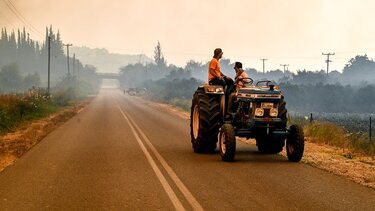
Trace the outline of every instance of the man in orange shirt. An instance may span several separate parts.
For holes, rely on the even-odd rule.
[[[218,48],[214,50],[214,54],[213,58],[209,64],[208,71],[208,81],[210,85],[220,85],[224,86],[227,85],[229,86],[233,84],[233,80],[230,78],[226,76],[221,72],[219,60],[220,59],[222,58],[223,53],[222,49]]]

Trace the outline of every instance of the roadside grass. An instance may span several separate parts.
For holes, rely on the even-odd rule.
[[[325,144],[345,149],[348,149],[354,152],[363,154],[371,156],[375,156],[375,142],[369,140],[368,134],[358,133],[346,132],[343,128],[336,125],[332,123],[326,122],[318,122],[314,121],[314,123],[304,126],[305,136],[310,137],[310,142]],[[351,159],[351,156],[347,157]]]
[[[170,104],[177,107],[181,108],[182,110],[186,112],[190,112],[191,106],[191,99],[184,99],[178,98],[174,98],[170,100],[169,104]]]
[[[15,95],[7,95],[5,96],[0,96],[0,133],[6,133],[19,126],[23,123],[32,120],[38,119],[46,116],[56,111],[58,106],[52,101],[47,99],[39,98],[31,97],[33,98],[25,98],[21,96]]]
[[[56,96],[49,98],[39,94],[29,96],[25,95],[15,94],[0,95],[0,134],[4,134],[8,132],[12,131],[17,128],[30,121],[38,119],[43,118],[58,111],[59,109],[69,105],[73,102],[74,98],[70,96],[72,95],[68,89],[67,91],[63,92],[56,93]]]

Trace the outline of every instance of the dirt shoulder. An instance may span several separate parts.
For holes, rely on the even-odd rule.
[[[309,141],[309,137],[305,137],[305,147],[304,156],[301,162],[327,171],[336,175],[342,176],[348,179],[367,187],[375,188],[375,158],[373,157],[351,152],[350,150],[334,147],[326,145],[313,143]],[[190,114],[178,108],[172,107],[174,106],[159,103],[149,102],[150,105],[160,108],[186,119],[190,119]],[[237,139],[248,144],[255,145],[255,140]],[[285,149],[279,154],[286,157],[286,153]]]
[[[38,143],[51,132],[57,128],[62,124],[83,110],[86,105],[93,99],[89,98],[79,102],[72,106],[67,107],[62,109],[55,113],[45,118],[26,123],[19,128],[12,132],[8,133],[4,135],[0,135],[0,172],[8,166],[12,164],[25,153]]]

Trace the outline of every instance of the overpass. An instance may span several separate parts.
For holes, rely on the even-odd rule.
[[[108,73],[98,72],[97,71],[96,76],[102,79],[117,79],[117,81],[120,77],[120,74],[118,73]]]

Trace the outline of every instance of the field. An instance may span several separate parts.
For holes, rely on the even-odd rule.
[[[318,112],[313,113],[305,113],[289,112],[290,119],[298,120],[305,124],[310,122],[310,115],[312,114],[313,121],[320,121],[333,123],[341,127],[348,133],[353,134],[351,133],[364,134],[369,134],[370,126],[370,116],[372,120],[372,131],[374,131],[374,126],[375,114],[373,113],[316,113]],[[374,135],[373,138],[375,139]]]
[[[304,125],[305,135],[311,138],[310,141],[317,143],[327,144],[333,146],[351,150],[354,152],[375,156],[375,140],[373,123],[371,129],[372,137],[370,137],[370,118],[374,120],[374,114],[363,114],[341,113],[312,113],[313,121],[310,121],[310,114],[305,114],[293,112],[289,112],[289,118],[290,124],[296,123]]]

